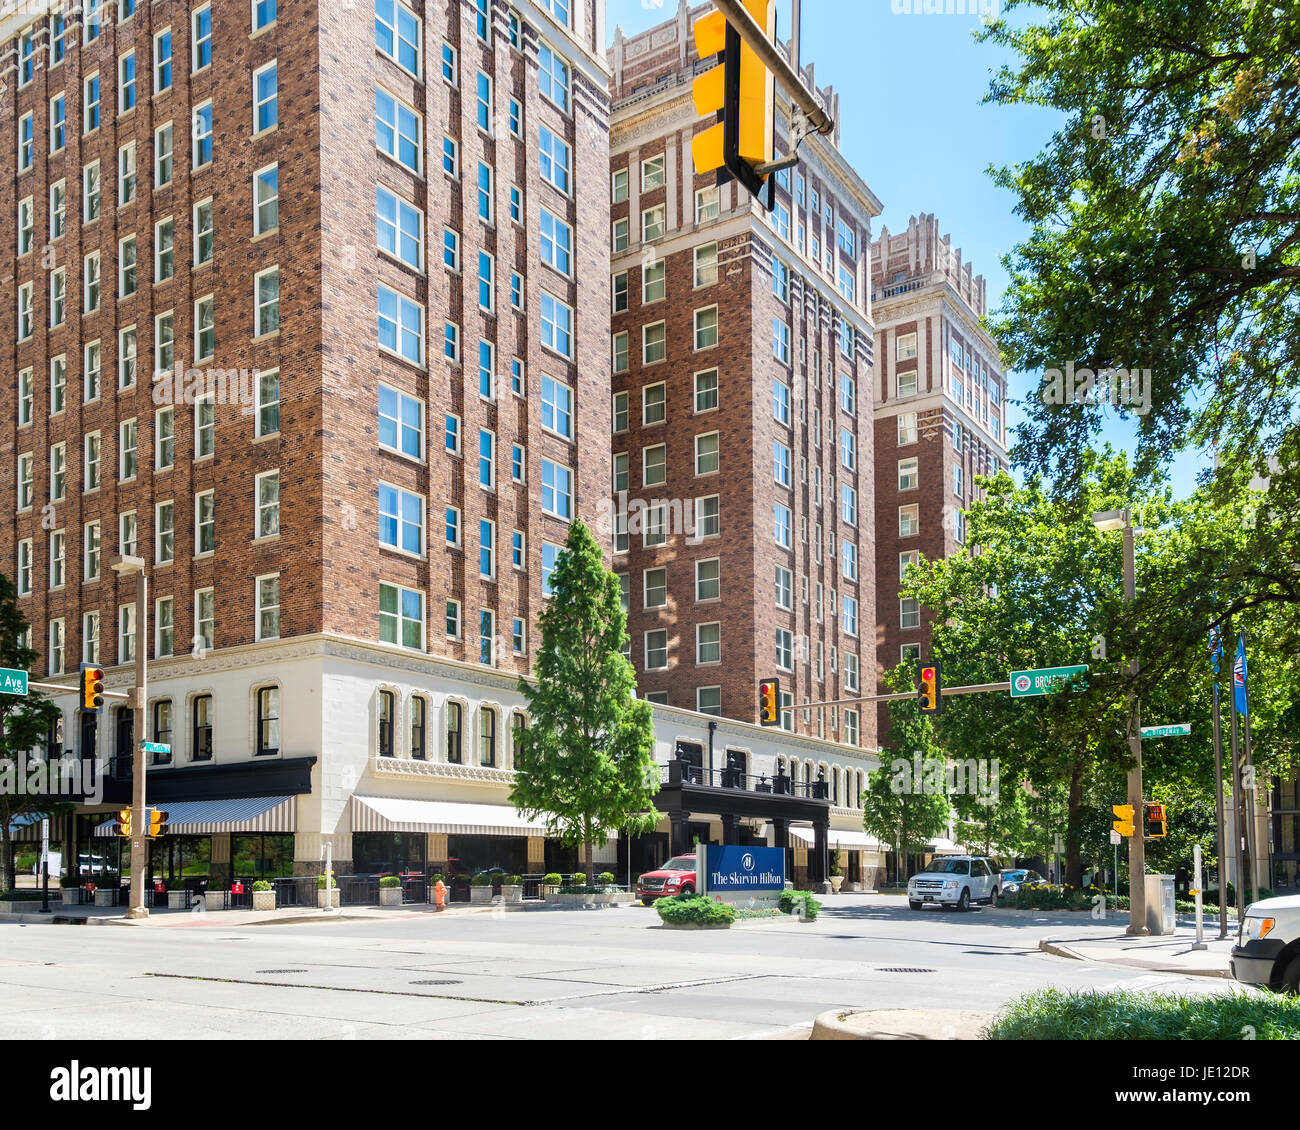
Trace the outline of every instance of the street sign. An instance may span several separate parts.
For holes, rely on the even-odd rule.
[[[28,672],[24,670],[0,668],[0,693],[24,696],[28,694]]]
[[[1110,843],[1113,845],[1120,845],[1122,838],[1119,832],[1113,829],[1110,832]]]
[[[143,752],[153,754],[171,754],[171,749],[170,745],[161,743],[142,741],[139,745]]]
[[[1140,727],[1140,738],[1145,739],[1161,738],[1171,736],[1185,736],[1190,734],[1190,723],[1181,723],[1159,726]]]
[[[1063,667],[1011,672],[1009,677],[1011,697],[1026,697],[1058,692],[1072,676],[1087,672],[1087,664]],[[1086,688],[1086,682],[1079,685]]]

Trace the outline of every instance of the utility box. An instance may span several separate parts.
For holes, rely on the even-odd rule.
[[[1151,935],[1172,935],[1175,931],[1175,879],[1173,875],[1149,874],[1144,876],[1145,886],[1147,927]]]

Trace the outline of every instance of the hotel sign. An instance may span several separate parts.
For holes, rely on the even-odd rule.
[[[783,890],[785,881],[785,850],[780,848],[709,845],[705,849],[705,888],[710,893],[741,893]]]

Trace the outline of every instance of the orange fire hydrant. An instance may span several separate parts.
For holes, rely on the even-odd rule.
[[[440,911],[445,909],[446,893],[446,887],[440,878],[436,883],[434,888],[435,894],[435,904],[436,910]]]

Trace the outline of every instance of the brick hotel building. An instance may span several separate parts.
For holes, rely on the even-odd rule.
[[[609,324],[609,232],[609,80],[602,0],[315,3],[310,0],[6,0],[0,10],[0,309],[14,332],[0,335],[0,362],[9,408],[0,418],[1,549],[41,657],[34,676],[73,684],[80,660],[104,664],[110,691],[132,687],[137,648],[151,660],[145,735],[113,700],[101,716],[83,715],[69,692],[49,747],[112,760],[106,804],[58,829],[65,854],[107,856],[106,813],[129,794],[129,754],[139,737],[172,747],[149,764],[149,798],[171,810],[170,866],[210,866],[212,874],[315,872],[330,838],[338,872],[500,866],[523,873],[559,865],[556,847],[507,803],[515,728],[527,722],[515,679],[531,668],[547,577],[573,517],[598,524],[611,482]],[[666,760],[682,732],[701,733],[695,713],[657,710],[658,752]],[[133,579],[109,567],[121,553],[146,559],[151,590],[144,634]],[[776,746],[754,727],[735,723],[720,731],[771,769]],[[826,764],[827,744],[788,735],[787,749]]]

